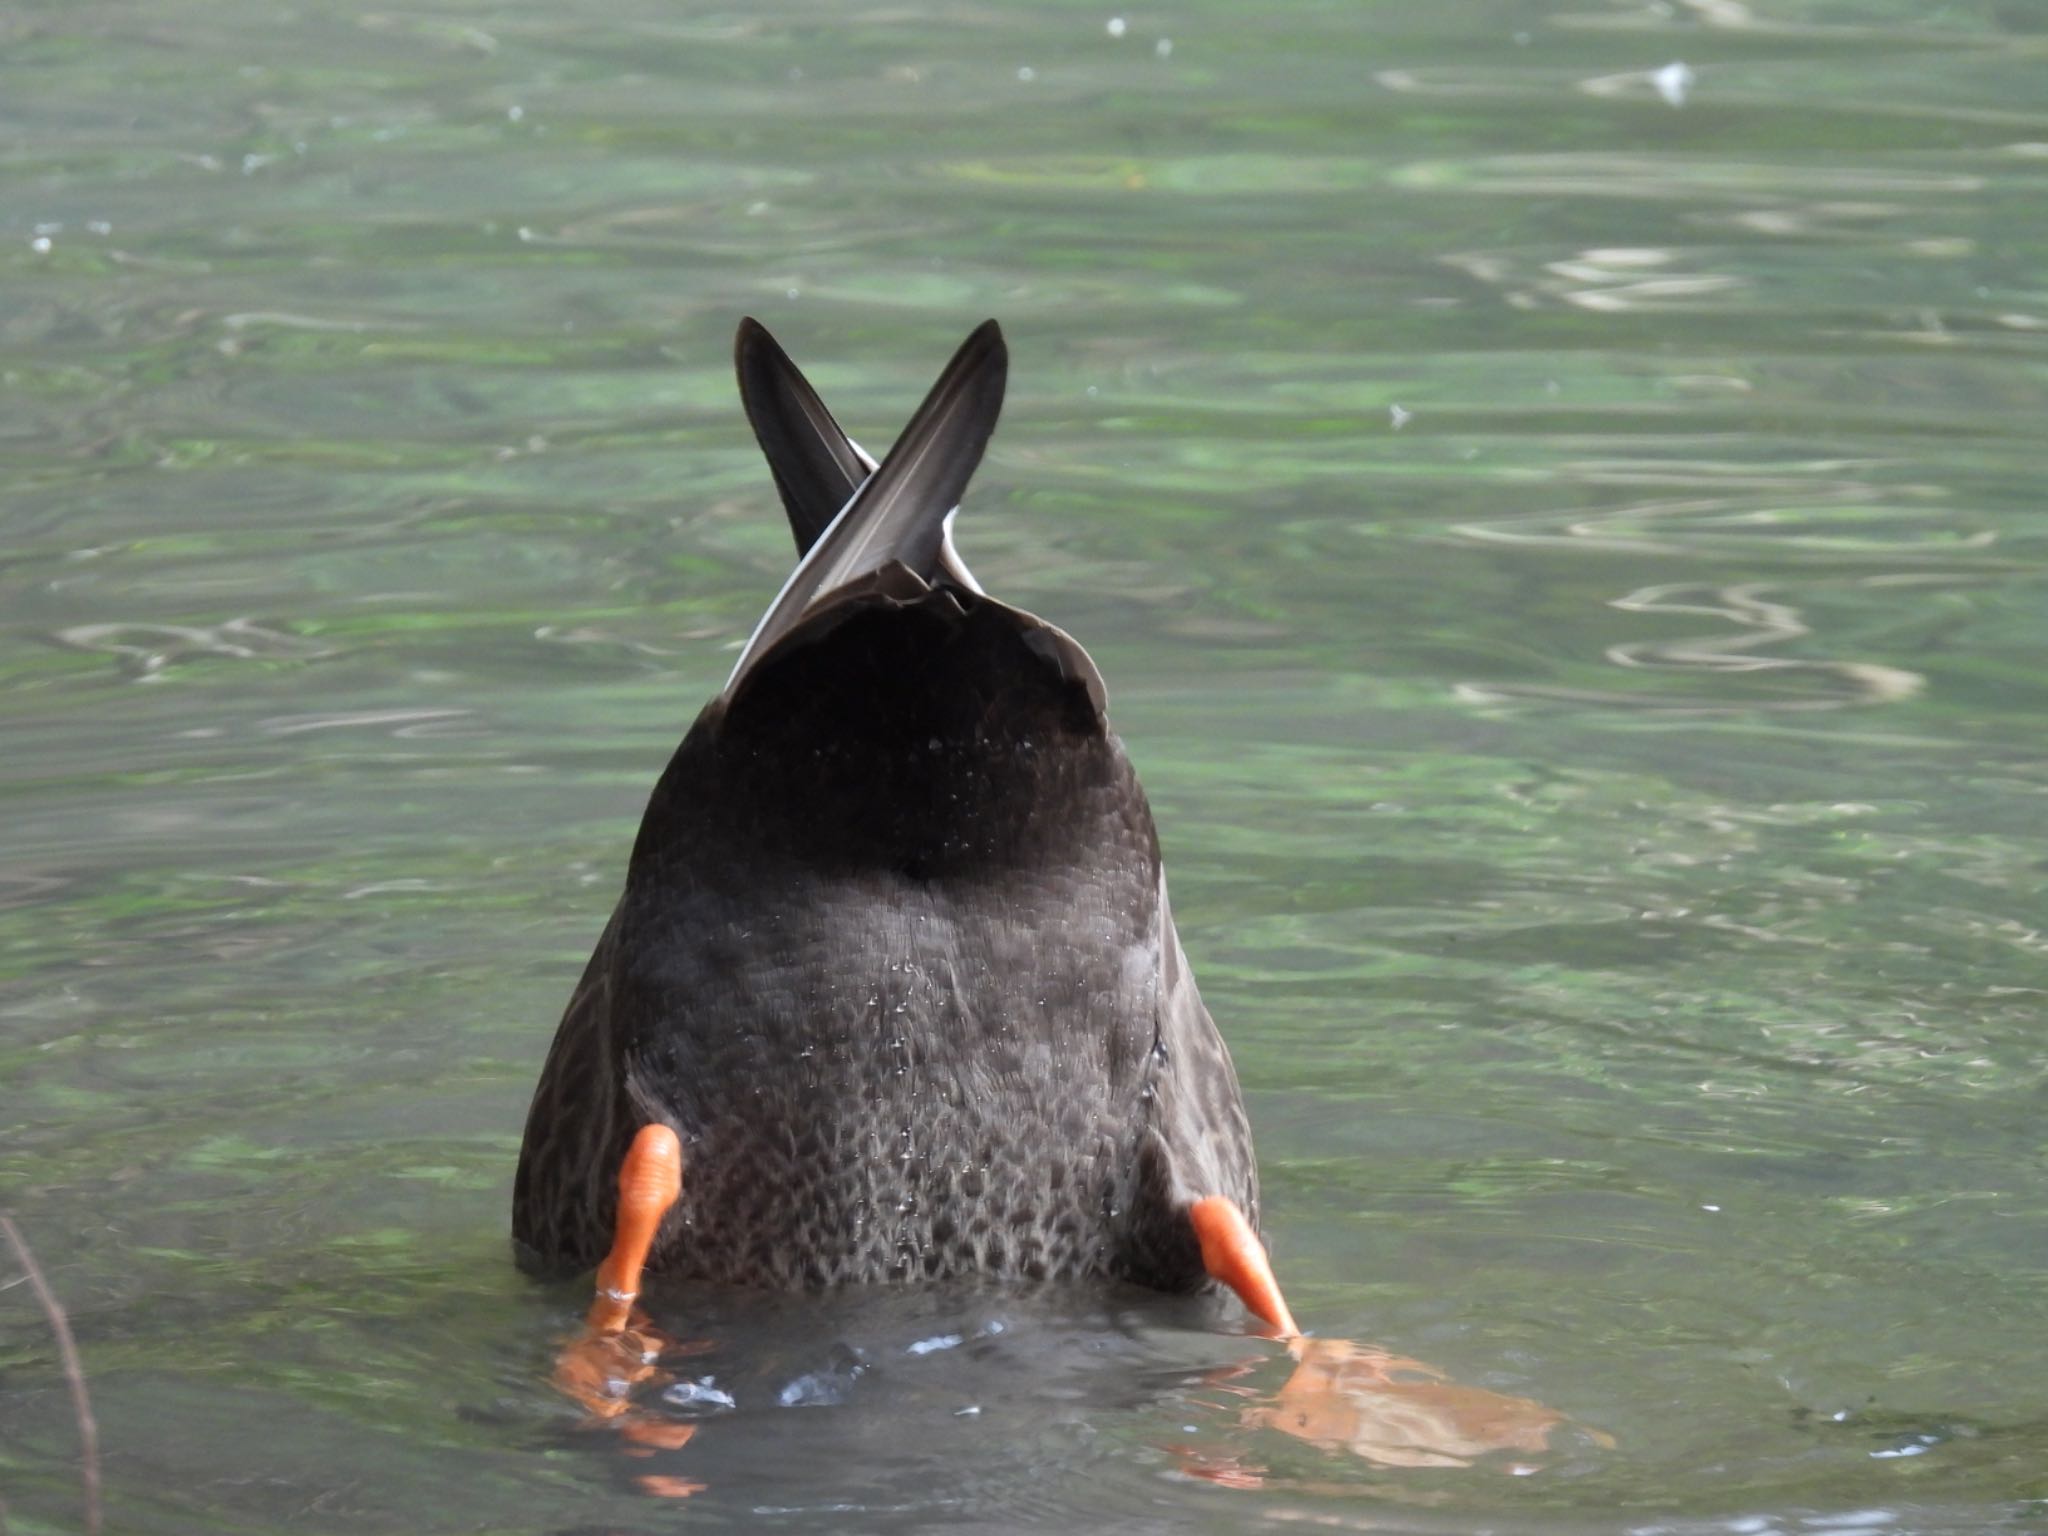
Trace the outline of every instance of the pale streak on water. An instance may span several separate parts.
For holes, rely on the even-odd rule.
[[[2048,1080],[2041,423],[2048,414],[2048,35],[2028,7],[1801,0],[1176,8],[1172,15],[1031,6],[695,12],[648,0],[416,10],[143,2],[18,8],[0,27],[0,1192],[70,1307],[99,1407],[112,1529],[146,1532],[974,1528],[1789,1533],[2018,1531],[2048,1519]],[[745,311],[780,332],[863,440],[884,443],[957,337],[996,313],[1015,346],[1011,409],[959,529],[978,574],[1090,644],[1161,815],[1183,935],[1250,1087],[1282,1272],[1303,1318],[1613,1433],[1572,1439],[1533,1471],[1376,1466],[1273,1428],[1285,1362],[1210,1313],[1120,1297],[677,1298],[667,1322],[720,1348],[684,1363],[737,1403],[650,1466],[708,1486],[679,1513],[633,1491],[639,1465],[575,1426],[545,1376],[581,1296],[523,1282],[505,1254],[506,1194],[524,1101],[560,1005],[607,910],[645,787],[786,571],[790,550],[732,396],[727,349]],[[67,1529],[77,1510],[68,1406],[40,1314],[0,1287],[0,1493],[18,1530]]]

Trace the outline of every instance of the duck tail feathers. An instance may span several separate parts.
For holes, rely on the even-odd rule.
[[[775,480],[800,556],[807,553],[877,465],[842,429],[811,385],[767,329],[750,316],[741,320],[735,340],[735,365],[743,407]]]
[[[747,643],[722,696],[730,702],[753,669],[806,620],[843,599],[879,587],[908,597],[944,579],[977,590],[952,551],[948,521],[982,457],[1002,407],[1008,354],[998,324],[991,319],[976,329],[960,347],[886,457],[820,531]],[[797,432],[778,435],[776,449],[762,438],[780,487],[802,474],[790,465],[819,462],[803,435],[834,459],[831,442],[845,440],[814,393],[762,329],[751,343],[744,325],[738,345],[743,392],[748,389],[749,365],[766,388],[757,397],[776,404],[764,413],[780,427],[788,422],[789,401],[805,421]],[[793,438],[804,451],[788,459],[777,458],[780,447]],[[793,528],[799,519],[785,490]],[[818,421],[831,425],[831,434],[819,435]],[[802,404],[806,399],[817,408],[815,417]]]

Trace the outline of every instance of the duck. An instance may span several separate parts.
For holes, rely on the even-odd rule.
[[[546,1276],[597,1270],[591,1329],[622,1330],[647,1276],[781,1290],[970,1280],[1230,1291],[1276,1336],[1297,1336],[1260,1235],[1260,1190],[1250,1126],[1231,1055],[1200,995],[1171,913],[1154,815],[1109,714],[1102,673],[1078,641],[1045,619],[988,594],[954,543],[955,515],[998,423],[1009,353],[994,319],[969,334],[880,462],[852,441],[769,331],[747,318],[734,343],[739,391],[798,549],[797,563],[655,783],[625,866],[623,891],[563,1013],[530,1105],[515,1180],[511,1228],[520,1262]]]

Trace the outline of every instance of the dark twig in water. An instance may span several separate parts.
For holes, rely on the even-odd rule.
[[[84,1373],[66,1315],[13,1219],[0,1213],[0,1231],[6,1235],[47,1318],[55,1338],[73,1402],[81,1449],[81,1474],[85,1504],[84,1529],[86,1536],[99,1536],[101,1523],[98,1429],[90,1405]]]

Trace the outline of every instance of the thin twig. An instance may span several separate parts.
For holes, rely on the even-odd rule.
[[[65,1314],[13,1219],[0,1213],[0,1231],[6,1235],[44,1311],[57,1342],[60,1358],[72,1398],[81,1448],[81,1474],[84,1496],[84,1536],[99,1536],[101,1529],[100,1481],[98,1433],[78,1352]]]

